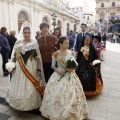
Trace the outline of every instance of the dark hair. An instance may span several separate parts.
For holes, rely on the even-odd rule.
[[[87,34],[82,42],[81,47],[85,46],[84,45],[85,40],[86,38],[90,38],[89,34],[88,36]],[[90,46],[92,46],[92,43],[90,39]]]
[[[70,30],[70,32],[73,32],[73,30]]]
[[[55,35],[55,31],[58,30],[60,31],[60,33],[58,37],[58,39],[61,35],[61,31],[60,28],[55,28],[53,34],[54,35]]]
[[[41,23],[39,27],[40,27],[40,30],[44,28],[42,27],[48,27],[49,29],[49,24],[45,23]]]
[[[23,33],[25,30],[29,30],[30,32],[30,27],[24,27],[23,29]]]
[[[87,29],[87,25],[84,23],[82,23],[81,26],[84,25],[86,26]]]
[[[7,29],[6,27],[2,27],[0,30],[0,33],[3,34],[4,34]]]
[[[58,45],[60,48],[60,44],[63,44],[66,39],[68,39],[68,37],[64,36],[66,37],[60,37],[58,41]]]

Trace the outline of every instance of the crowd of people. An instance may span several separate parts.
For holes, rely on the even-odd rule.
[[[40,31],[36,31],[36,36],[34,36],[30,23],[24,22],[17,38],[15,37],[16,31],[11,31],[9,36],[6,28],[2,27],[0,31],[0,52],[2,56],[3,62],[3,75],[7,77],[10,73],[10,86],[6,96],[6,100],[12,108],[21,111],[29,111],[39,109],[42,115],[47,118],[51,120],[86,120],[89,118],[87,102],[85,96],[94,96],[98,94],[102,91],[103,87],[103,82],[101,74],[101,62],[103,59],[103,50],[105,50],[106,44],[106,35],[103,29],[100,34],[96,28],[94,33],[87,32],[87,24],[81,24],[81,28],[82,32],[75,34],[71,29],[67,36],[61,36],[61,28],[55,28],[52,34],[49,31],[49,25],[46,23],[41,23],[39,27],[40,27]],[[6,66],[6,62],[11,70],[11,72]],[[13,63],[15,63],[15,67],[11,68]]]
[[[109,33],[107,39],[109,41],[112,43],[119,43],[120,45],[120,33]]]

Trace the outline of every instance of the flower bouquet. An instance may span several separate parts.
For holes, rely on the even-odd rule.
[[[68,60],[66,63],[65,71],[66,70],[63,74],[62,74],[58,81],[59,81],[65,76],[68,71],[66,69],[68,68],[71,69],[76,69],[78,65],[78,63],[73,59]],[[70,78],[69,79],[70,81]]]
[[[101,61],[99,60],[94,60],[92,64],[95,71],[98,76],[99,76],[100,72]]]
[[[6,68],[9,72],[13,72],[12,71],[15,67],[15,63],[13,62],[8,62],[10,63],[6,63]]]

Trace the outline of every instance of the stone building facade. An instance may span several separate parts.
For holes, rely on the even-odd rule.
[[[67,35],[66,34],[70,29],[74,29],[75,25],[75,21],[79,22],[78,23],[77,28],[75,28],[79,31],[80,22],[78,17],[68,10],[63,3],[62,0],[25,0],[0,0],[0,27],[4,26],[8,28],[8,31],[12,30],[16,30],[17,32],[18,33],[23,22],[25,21],[29,21],[32,25],[32,26],[34,33],[38,30],[39,30],[39,27],[40,23],[45,22],[49,24],[50,25],[50,29],[53,30],[52,22],[54,21],[52,19],[51,16],[54,12],[55,13],[57,17],[56,16],[56,20],[57,26],[55,27],[60,27],[63,35]]]
[[[120,14],[120,0],[96,0],[96,24],[101,18],[102,22],[103,25],[102,25],[104,29],[108,30],[110,26],[110,24],[109,19],[113,18],[113,20],[115,16]]]

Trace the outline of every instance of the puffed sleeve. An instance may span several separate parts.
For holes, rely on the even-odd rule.
[[[35,45],[37,56],[35,57],[41,59],[41,55],[38,43],[37,42],[33,45]]]
[[[55,67],[56,63],[56,60],[52,54],[52,66],[50,67]]]

